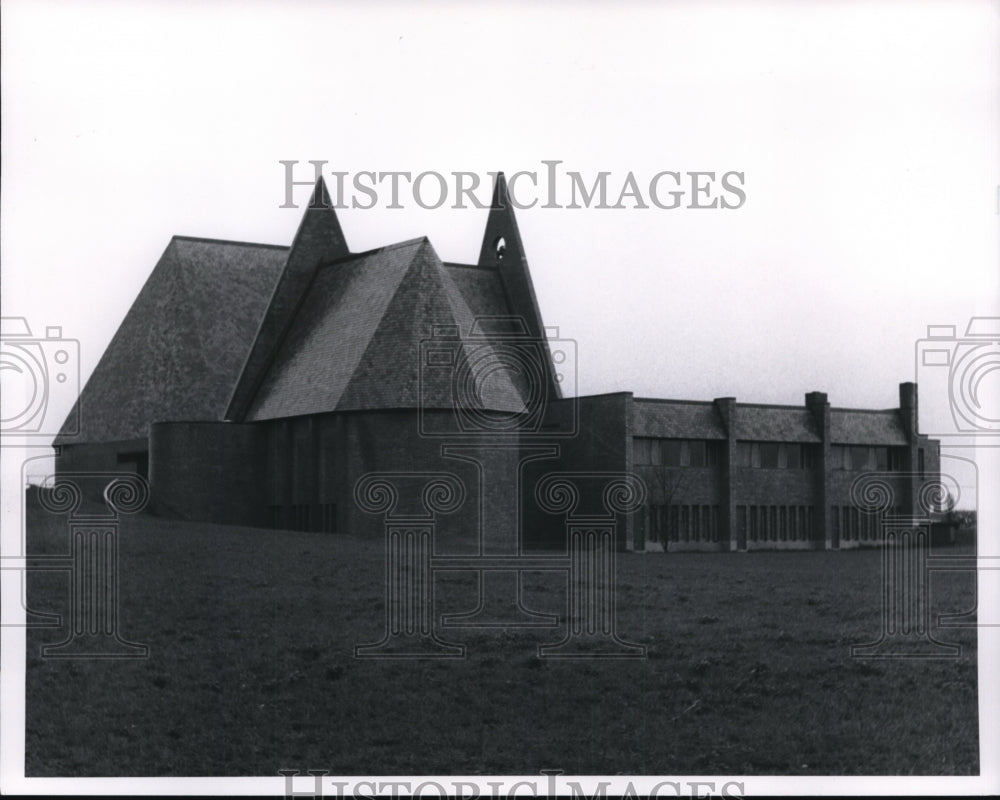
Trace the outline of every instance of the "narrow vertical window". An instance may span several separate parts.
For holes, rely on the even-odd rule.
[[[703,441],[688,441],[689,466],[694,467],[703,467],[707,465],[706,448],[706,443]]]
[[[662,446],[662,461],[665,466],[677,467],[682,465],[681,440],[667,439],[661,442]]]
[[[651,463],[650,458],[650,440],[642,438],[634,438],[634,452],[633,456],[635,465],[647,465]]]
[[[763,468],[773,469],[778,467],[779,443],[764,442],[759,444],[760,452],[760,467]]]

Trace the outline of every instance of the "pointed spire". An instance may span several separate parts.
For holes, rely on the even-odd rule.
[[[478,263],[480,267],[492,268],[498,270],[507,299],[510,316],[520,318],[522,329],[527,331],[535,339],[543,341],[546,337],[522,242],[513,207],[510,201],[507,183],[503,172],[497,172],[491,207],[487,220]],[[551,397],[561,397],[561,390],[556,380],[553,366],[548,358],[546,364],[550,380]]]
[[[321,176],[317,178],[307,209],[321,209],[332,208],[332,203],[324,179]]]
[[[249,407],[255,393],[294,318],[302,298],[320,265],[350,254],[324,180],[321,175],[317,180],[308,206],[303,216],[287,257],[285,266],[275,288],[227,410],[226,419],[240,421]]]
[[[492,198],[491,209],[501,209],[505,208],[509,201],[508,188],[504,173],[501,171],[496,174],[496,179],[494,183],[493,200]]]
[[[497,172],[495,181],[492,200],[478,264],[485,267],[498,267],[504,260],[517,259],[526,266],[526,261],[515,216],[509,197],[507,183],[503,172]]]
[[[289,264],[294,258],[309,260],[315,255],[325,261],[350,254],[324,179],[320,176],[317,180],[308,205],[299,226],[289,254]]]

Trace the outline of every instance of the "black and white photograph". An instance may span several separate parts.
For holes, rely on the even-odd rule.
[[[286,797],[736,797],[770,795],[980,795],[1000,792],[1000,6],[995,2],[708,2],[536,3],[11,0],[1,7],[2,170],[0,174],[0,465],[2,472],[0,791],[8,795],[260,795]]]

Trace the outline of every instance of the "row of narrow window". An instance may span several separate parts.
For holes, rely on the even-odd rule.
[[[852,506],[831,506],[831,523],[834,533],[838,535],[841,541],[879,541],[881,537],[880,523],[880,515],[862,513],[859,508]],[[893,510],[894,514],[898,516],[902,514],[902,507],[898,507]]]
[[[814,464],[814,448],[795,443],[750,442],[738,442],[736,447],[735,460],[735,465],[739,467],[803,469],[812,468]]]
[[[808,541],[812,539],[814,530],[814,510],[812,506],[792,505],[788,506],[766,505],[737,506],[737,523],[743,538],[750,542],[761,542]]]
[[[719,507],[715,505],[660,504],[647,506],[643,519],[647,539],[654,542],[719,542]],[[812,506],[755,505],[751,506],[737,506],[737,523],[748,542],[810,541],[814,530],[814,510]],[[831,506],[831,524],[841,541],[880,541],[880,524],[878,515],[865,514],[854,506]],[[893,513],[902,514],[901,506]]]
[[[833,445],[830,450],[833,463],[835,469],[862,471],[872,470],[877,471],[897,471],[904,468],[904,448],[861,446]]]
[[[720,444],[713,441],[670,439],[640,438],[636,437],[634,441],[633,459],[635,464],[672,466],[711,467],[718,465]]]
[[[719,542],[719,507],[715,505],[660,504],[647,506],[644,518],[647,539],[654,542]]]
[[[655,504],[646,507],[643,517],[646,539],[653,542],[671,543],[688,542],[719,542],[719,505]],[[751,542],[809,541],[814,532],[814,509],[810,506],[761,505],[757,506],[737,506],[737,521],[743,538]]]

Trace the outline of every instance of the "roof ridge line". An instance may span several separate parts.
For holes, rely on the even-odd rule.
[[[686,404],[693,405],[697,404],[709,406],[714,405],[714,400],[695,400],[668,398],[638,397],[633,397],[633,402],[646,402],[667,403]]]
[[[766,408],[788,410],[809,411],[808,407],[804,405],[773,404],[763,403],[741,402],[737,401],[736,404],[738,406],[758,408]]]
[[[175,234],[171,236],[171,241],[177,240],[201,242],[215,244],[223,244],[250,247],[289,250],[290,246],[284,245],[236,240],[221,239],[210,237],[203,237]]]
[[[865,413],[870,414],[874,413],[887,414],[893,414],[900,410],[899,408],[879,409],[850,408],[846,407],[831,407],[830,411]]]

